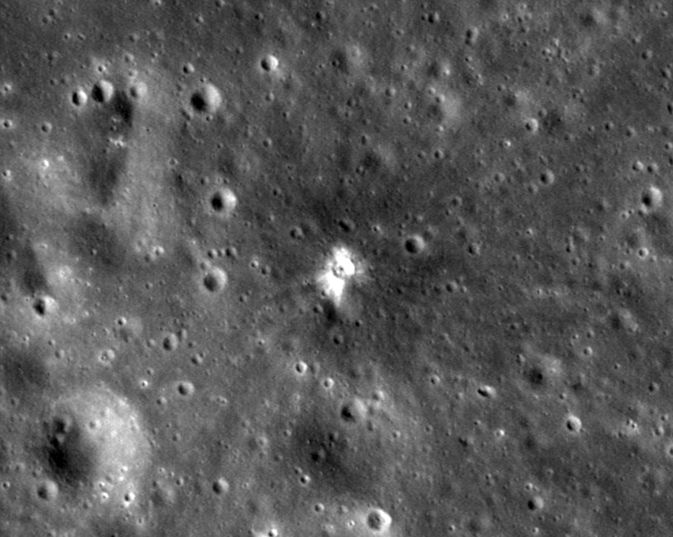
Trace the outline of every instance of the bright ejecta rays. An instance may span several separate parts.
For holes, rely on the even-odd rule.
[[[338,306],[343,300],[347,285],[353,280],[363,275],[365,271],[364,263],[350,250],[345,245],[333,246],[331,254],[326,259],[322,269],[317,273],[316,282],[321,292]]]

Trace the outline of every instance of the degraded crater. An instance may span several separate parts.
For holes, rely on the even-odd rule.
[[[366,497],[383,488],[395,485],[402,477],[403,469],[396,464],[414,448],[400,439],[397,428],[402,426],[388,402],[382,400],[379,394],[368,397],[350,394],[340,399],[334,399],[328,394],[323,402],[306,402],[306,407],[301,413],[291,438],[291,449],[288,455],[301,471],[303,483],[324,494],[344,494],[359,497]]]
[[[46,453],[49,467],[58,480],[74,485],[87,481],[92,482],[96,472],[96,467],[100,462],[100,450],[86,433],[85,429],[81,423],[76,423],[75,419],[69,413],[61,411],[55,414],[48,425]]]
[[[110,221],[100,215],[88,214],[82,214],[72,223],[73,227],[70,238],[73,250],[92,261],[102,270],[118,270],[127,263],[130,253],[130,247],[115,227]]]
[[[321,423],[317,420],[312,420],[302,425],[295,434],[296,451],[299,455],[299,461],[309,472],[315,476],[316,481],[328,489],[340,491],[352,490],[357,491],[367,488],[373,479],[374,468],[372,464],[358,452],[358,447],[354,443],[352,436],[345,434],[341,428],[331,427],[326,423]]]
[[[46,469],[56,482],[71,492],[93,491],[95,499],[105,504],[110,499],[120,504],[133,498],[150,460],[150,443],[137,410],[122,397],[106,388],[88,388],[54,402],[47,411],[43,426],[42,454]]]

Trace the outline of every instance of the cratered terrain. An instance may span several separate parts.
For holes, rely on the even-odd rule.
[[[338,0],[4,0],[0,2],[0,537],[586,537],[673,536],[673,70],[673,5],[670,1]]]

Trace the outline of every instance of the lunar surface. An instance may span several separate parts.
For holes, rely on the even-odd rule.
[[[673,533],[673,192],[673,3],[635,0],[380,0],[4,0],[0,2],[0,537],[670,537]]]

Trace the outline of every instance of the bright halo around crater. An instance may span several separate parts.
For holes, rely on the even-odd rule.
[[[337,306],[342,303],[347,287],[351,282],[359,280],[365,274],[365,264],[356,254],[344,245],[338,245],[333,247],[330,255],[326,258],[323,266],[317,275],[316,280],[317,285],[321,292]]]

